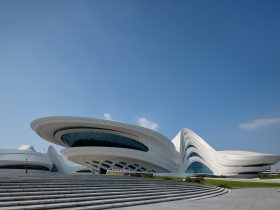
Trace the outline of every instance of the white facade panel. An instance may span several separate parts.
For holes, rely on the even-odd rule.
[[[119,122],[97,119],[77,117],[48,117],[38,119],[32,122],[31,126],[34,131],[45,140],[66,147],[61,151],[69,160],[88,167],[94,172],[98,173],[113,168],[119,168],[130,169],[136,171],[152,171],[164,173],[185,173],[206,174],[230,176],[236,176],[255,175],[260,172],[265,171],[273,164],[277,163],[280,159],[280,156],[268,154],[257,153],[242,151],[216,151],[195,133],[188,129],[182,128],[172,141],[161,134],[152,130],[138,126]]]

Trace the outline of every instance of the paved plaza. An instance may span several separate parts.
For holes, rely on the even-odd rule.
[[[245,189],[235,189],[228,193],[217,197],[200,200],[190,201],[192,200],[184,200],[152,204],[132,207],[119,208],[115,209],[124,210],[280,210],[280,193],[278,188],[249,188]]]

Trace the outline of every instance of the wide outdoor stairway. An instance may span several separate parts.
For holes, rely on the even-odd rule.
[[[27,210],[37,209],[105,209],[161,202],[185,199],[202,199],[220,195],[228,192],[226,189],[192,183],[167,180],[160,180],[131,177],[123,177],[99,175],[60,175],[56,174],[42,175],[32,175],[30,174],[19,176],[4,174],[0,175],[0,209],[29,209]]]

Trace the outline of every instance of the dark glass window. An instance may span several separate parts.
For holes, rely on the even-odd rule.
[[[192,157],[198,157],[202,158],[198,153],[194,152],[193,152],[188,156],[187,160],[188,159]]]
[[[133,139],[115,134],[108,133],[94,132],[76,132],[72,133],[68,133],[61,136],[62,141],[66,144],[72,147],[94,146],[109,147],[114,147],[132,149],[138,150],[146,152],[148,151],[148,147],[146,146],[142,143]]]
[[[100,166],[93,164],[91,165],[97,168]]]
[[[25,169],[38,170],[49,171],[49,168],[48,168],[44,166],[33,165],[27,164],[29,165],[8,165],[0,166],[0,169]]]
[[[100,174],[106,174],[107,170],[102,168],[100,168],[99,171]]]
[[[78,173],[93,173],[89,170],[77,170],[79,171],[75,171]]]
[[[103,163],[100,165],[106,168],[109,168],[110,166],[104,163]]]
[[[197,148],[195,146],[190,144],[190,145],[187,146],[186,150],[193,147],[193,148]]]
[[[241,167],[261,167],[270,165],[271,164],[267,164],[263,163],[265,164],[261,164],[249,165],[245,165]]]
[[[118,164],[115,164],[116,167],[123,168],[123,166]]]
[[[186,173],[198,173],[209,174],[213,174],[213,171],[203,164],[204,163],[198,162],[192,162],[194,163],[190,163],[192,164],[187,168]]]
[[[58,171],[57,167],[54,163],[51,170],[51,172],[58,172]]]
[[[135,169],[136,167],[132,165],[127,166],[132,169]]]
[[[237,174],[245,174],[243,175],[250,174],[259,174],[261,172],[257,172],[253,171],[254,172],[241,172]]]

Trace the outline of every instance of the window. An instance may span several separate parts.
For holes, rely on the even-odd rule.
[[[26,165],[5,165],[0,166],[0,169],[25,169],[38,170],[49,171],[49,168],[45,167],[46,166],[32,165],[28,164]]]
[[[187,146],[185,151],[190,148],[197,148],[195,146],[190,144],[190,145]]]
[[[97,168],[100,166],[93,164],[91,165]]]
[[[58,172],[57,166],[54,164],[52,166],[51,172]]]
[[[123,168],[123,166],[117,163],[113,166],[115,166],[119,168]]]
[[[270,165],[271,164],[269,164],[263,163],[265,164],[261,164],[249,165],[245,165],[241,167],[262,167]]]
[[[77,170],[79,171],[75,171],[78,173],[93,173],[89,170]]]
[[[245,174],[243,175],[249,174],[247,175],[252,174],[259,174],[261,172],[256,171],[253,171],[249,172],[241,172],[237,174]]]
[[[135,169],[136,167],[132,165],[127,166],[132,169]]]
[[[187,168],[186,173],[198,173],[209,174],[213,174],[213,171],[203,164],[204,163],[199,162],[195,161],[197,162],[190,163],[192,164]]]
[[[194,152],[193,152],[188,156],[187,160],[188,159],[192,157],[199,157],[203,159],[198,153]]]
[[[110,133],[94,132],[76,132],[72,133],[68,133],[61,136],[62,141],[66,144],[72,147],[94,146],[107,147],[114,147],[139,150],[146,152],[148,151],[148,147],[142,143],[131,138],[115,134]]]
[[[183,161],[186,157],[186,151],[190,148],[196,148],[194,145],[190,144],[186,147],[186,148],[184,152]]]
[[[100,165],[106,168],[109,168],[110,166],[108,164],[103,163]]]

